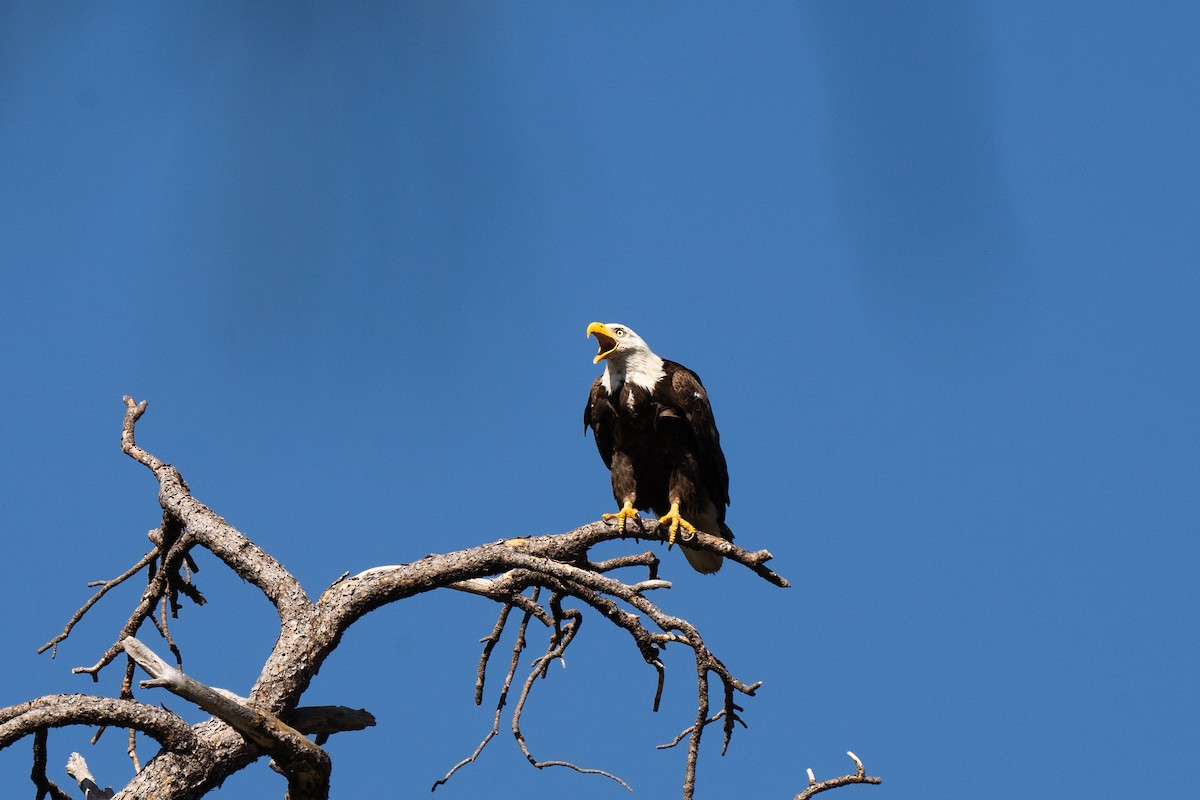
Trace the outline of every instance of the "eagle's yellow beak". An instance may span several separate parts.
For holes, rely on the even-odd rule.
[[[594,335],[597,339],[599,346],[599,351],[593,360],[593,363],[598,363],[612,354],[617,349],[617,339],[607,327],[605,324],[598,322],[591,322],[587,329],[586,334],[590,336]]]

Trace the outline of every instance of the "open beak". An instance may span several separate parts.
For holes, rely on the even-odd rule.
[[[595,336],[599,345],[599,351],[593,360],[593,363],[598,363],[602,360],[610,356],[617,348],[617,340],[605,324],[598,322],[592,322],[588,327],[586,333],[590,336]]]

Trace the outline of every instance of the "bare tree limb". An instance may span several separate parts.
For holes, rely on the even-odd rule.
[[[225,693],[204,685],[170,666],[136,638],[128,637],[122,643],[125,650],[153,679],[141,682],[143,688],[159,686],[191,702],[220,719],[271,755],[288,779],[290,800],[323,800],[328,796],[330,767],[329,757],[323,750],[270,712],[242,704]]]
[[[36,800],[42,800],[48,796],[52,800],[73,800],[70,796],[61,790],[48,776],[46,772],[47,760],[47,742],[48,734],[46,729],[42,728],[36,731],[34,735],[33,758],[31,773],[31,778],[37,790]]]
[[[520,692],[512,718],[512,731],[523,753],[530,764],[539,769],[554,766],[564,767],[580,773],[600,775],[610,779],[632,792],[631,787],[622,779],[604,770],[593,768],[584,768],[570,762],[559,760],[539,760],[534,757],[528,747],[523,733],[520,727],[520,717],[535,680],[544,677],[549,664],[562,657],[582,623],[582,615],[577,611],[559,611],[556,615],[556,619],[565,618],[566,624],[561,630],[561,635],[552,636],[545,654],[536,660]]]
[[[66,771],[72,778],[76,780],[80,788],[85,794],[85,800],[108,800],[113,797],[115,793],[111,788],[101,789],[91,773],[84,758],[78,753],[72,753],[68,761]]]
[[[78,694],[59,694],[44,696],[30,701],[0,709],[0,748],[6,747],[19,739],[45,729],[67,725],[109,725],[140,730],[158,741],[169,750],[187,752],[193,751],[198,744],[194,732],[181,718],[164,709],[133,701]]]
[[[122,428],[122,451],[153,472],[159,486],[159,501],[165,512],[184,525],[189,536],[227,564],[237,574],[260,589],[285,619],[312,606],[297,580],[282,565],[216,514],[193,498],[178,470],[139,447],[135,439],[135,425],[147,408],[147,401],[137,403],[127,395],[124,400],[127,409]]]
[[[341,706],[313,706],[297,708],[283,718],[287,724],[302,734],[316,734],[316,745],[321,745],[331,735],[335,733],[363,730],[376,724],[375,716],[363,709],[353,709]]]
[[[472,753],[456,764],[440,779],[433,784],[431,791],[446,783],[459,769],[475,761],[490,741],[498,734],[501,717],[521,655],[526,645],[526,633],[529,621],[534,616],[532,611],[526,611],[519,626],[512,650],[511,661],[496,706],[492,727]],[[485,644],[479,667],[479,675],[477,679],[476,704],[481,704],[484,675],[492,647],[498,641],[512,606],[506,605],[492,633],[483,640]],[[537,600],[539,590],[535,588],[531,601]]]
[[[454,589],[501,604],[498,621],[483,642],[475,690],[476,703],[482,704],[487,666],[514,608],[523,613],[491,730],[470,756],[454,766],[435,788],[476,757],[497,733],[532,619],[549,629],[548,643],[521,685],[512,715],[512,731],[522,752],[534,767],[560,766],[605,776],[630,788],[613,774],[560,761],[537,760],[527,745],[520,718],[534,686],[564,654],[580,630],[584,613],[564,606],[570,597],[626,632],[657,676],[653,708],[657,710],[666,672],[661,655],[668,646],[692,651],[698,713],[673,744],[689,738],[683,798],[693,798],[700,740],[706,726],[723,720],[725,750],[736,725],[745,726],[736,695],[752,696],[761,684],[741,682],[708,648],[700,632],[685,619],[668,613],[646,595],[672,587],[659,576],[660,560],[652,550],[592,562],[589,551],[597,545],[625,537],[613,525],[599,520],[559,534],[509,538],[462,550],[341,576],[313,602],[293,575],[234,526],[194,498],[180,472],[137,444],[134,431],[148,404],[126,397],[121,450],[153,473],[163,511],[161,525],[150,536],[156,547],[119,577],[106,582],[42,651],[58,645],[107,591],[147,567],[146,589],[111,645],[93,666],[75,670],[93,676],[124,651],[152,676],[141,687],[163,687],[208,711],[214,717],[190,727],[173,713],[132,700],[132,666],[128,666],[119,699],[57,694],[0,710],[0,748],[32,732],[35,736],[35,767],[40,747],[43,775],[46,730],[63,725],[113,725],[130,729],[129,753],[138,771],[117,797],[140,800],[195,800],[265,754],[271,756],[289,780],[289,800],[325,800],[329,790],[329,757],[320,746],[330,734],[374,725],[374,717],[359,709],[298,707],[304,692],[348,629],[361,617],[388,604],[436,589]],[[190,579],[197,567],[190,554],[198,547],[208,551],[241,578],[255,586],[276,609],[281,625],[278,637],[246,699],[201,683],[185,675],[169,621],[178,614],[180,594],[200,604],[204,599]],[[688,546],[715,552],[782,588],[789,582],[766,566],[773,556],[765,550],[752,551],[698,531]],[[172,667],[134,637],[147,619],[156,627],[176,658]],[[164,748],[141,768],[134,743],[138,730],[154,738]],[[653,519],[641,520],[637,538],[662,542],[666,531]],[[713,691],[720,691],[719,710],[710,715]],[[38,789],[59,800],[51,781]],[[641,580],[622,577],[629,569],[638,570]],[[878,782],[849,776],[834,781]]]
[[[157,556],[159,551],[156,546],[125,572],[113,579],[99,583],[92,583],[88,586],[98,585],[102,587],[73,615],[64,628],[63,631],[38,649],[36,653],[41,654],[48,649],[52,650],[51,658],[55,657],[57,653],[57,645],[68,638],[75,625],[79,623],[85,615],[108,591],[124,582],[152,562]]]
[[[538,580],[536,576],[521,570],[512,570],[494,579],[476,578],[470,579],[451,584],[447,588],[488,598],[504,604],[518,607],[536,617],[547,626],[553,624],[550,616],[537,604],[536,600],[526,597],[521,593],[531,586],[536,584]]]
[[[852,759],[856,766],[856,773],[842,776],[821,782],[817,782],[811,769],[808,769],[809,785],[806,789],[795,796],[792,800],[806,800],[821,792],[847,785],[856,783],[881,784],[883,780],[879,777],[866,776],[864,767],[860,759],[852,752],[848,751],[847,755]]]
[[[477,670],[477,678],[475,690],[475,704],[481,706],[486,678],[486,671],[491,653],[501,637],[509,616],[514,607],[513,603],[505,602],[502,606],[497,622],[489,635],[480,640],[484,646],[482,650]],[[522,627],[527,623],[532,612],[527,612]]]
[[[134,611],[123,626],[116,640],[105,652],[96,663],[89,667],[76,667],[73,672],[92,675],[93,681],[98,680],[98,673],[121,653],[120,639],[135,635],[147,619],[152,621],[155,608],[169,591],[172,582],[170,575],[182,561],[191,544],[190,540],[185,535],[172,542],[161,559],[163,566],[149,578],[147,587]]]

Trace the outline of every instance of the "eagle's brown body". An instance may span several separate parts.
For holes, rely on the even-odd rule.
[[[667,515],[674,505],[682,520],[707,533],[729,539],[734,537],[724,521],[729,500],[727,467],[708,397],[698,375],[680,364],[657,357],[631,330],[615,324],[603,327],[609,340],[621,343],[602,356],[607,359],[606,372],[594,381],[584,413],[584,425],[593,431],[598,451],[611,473],[613,495],[619,506],[629,504],[635,509],[651,508],[658,515]],[[721,556],[682,545],[690,563],[701,572],[715,572],[721,565]]]

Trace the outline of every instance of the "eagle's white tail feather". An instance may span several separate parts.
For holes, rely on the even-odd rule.
[[[695,517],[689,521],[702,531],[715,536],[724,537],[728,528],[719,521],[714,505],[708,498],[704,498],[699,508],[694,509]],[[723,558],[720,554],[709,551],[694,549],[682,544],[681,549],[691,566],[700,573],[709,574],[717,572],[722,566]]]
[[[723,556],[709,551],[697,550],[685,545],[681,548],[684,555],[692,567],[699,572],[705,574],[711,574],[716,572],[721,568],[723,561]]]

